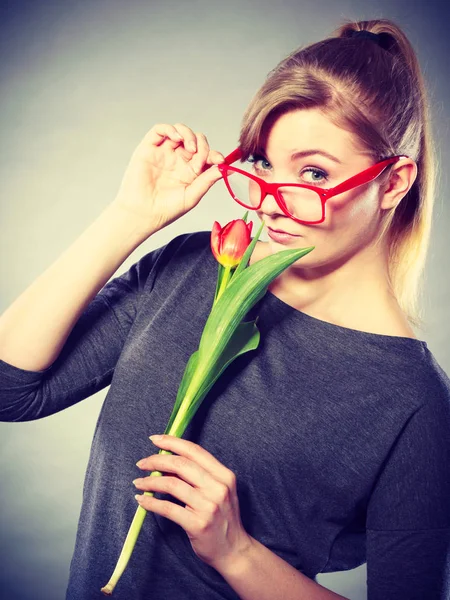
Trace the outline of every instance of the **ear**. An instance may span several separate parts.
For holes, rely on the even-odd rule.
[[[417,176],[417,166],[414,160],[408,158],[400,160],[393,165],[390,175],[381,198],[381,208],[388,209],[396,207],[407,193],[413,184]]]

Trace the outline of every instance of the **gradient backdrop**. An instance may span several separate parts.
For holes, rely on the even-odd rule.
[[[206,134],[211,146],[225,154],[236,146],[242,113],[269,70],[294,48],[326,37],[344,19],[393,18],[404,28],[417,52],[431,93],[434,129],[438,139],[442,170],[436,201],[434,232],[429,258],[425,299],[427,328],[417,335],[426,342],[446,372],[450,374],[449,323],[448,231],[450,216],[448,201],[449,127],[449,40],[444,3],[407,0],[315,0],[229,1],[223,3],[207,0],[148,2],[109,0],[1,2],[0,27],[1,70],[0,257],[1,278],[0,307],[1,312],[79,236],[114,197],[131,154],[143,136],[156,122],[183,123]],[[1,492],[0,535],[0,598],[10,600],[63,600],[81,503],[83,481],[94,428],[106,389],[76,406],[38,422],[0,424],[0,470]],[[146,253],[184,232],[210,229],[214,220],[223,223],[244,213],[216,184],[193,211],[143,243],[123,264],[114,276],[123,272]],[[318,576],[319,583],[353,600],[366,599],[366,565],[351,571]]]

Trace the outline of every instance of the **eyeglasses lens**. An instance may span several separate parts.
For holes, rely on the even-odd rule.
[[[322,204],[319,195],[315,192],[311,190],[294,186],[287,185],[279,188],[279,192],[286,208],[288,213],[295,218],[305,221],[320,221],[322,217]],[[231,189],[233,198],[249,209],[255,209],[260,203],[262,192],[261,188],[258,183],[245,175],[229,170],[227,176],[228,185]],[[245,162],[243,163],[238,162],[233,166],[247,173],[257,176],[271,184],[271,173],[259,167],[261,160],[256,163]]]

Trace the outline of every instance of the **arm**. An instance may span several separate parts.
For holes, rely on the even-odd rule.
[[[343,597],[325,588],[312,580],[293,567],[251,536],[251,544],[244,554],[237,559],[233,560],[217,569],[223,577],[236,592],[241,600],[348,600]]]
[[[81,236],[42,274],[19,296],[0,317],[0,359],[18,368],[31,371],[44,371],[53,363],[58,356],[75,324],[92,299],[117,269],[131,253],[145,238],[138,230],[137,221],[125,211],[113,205],[109,205]]]
[[[434,382],[431,377],[426,383],[426,401],[409,419],[397,439],[374,486],[367,509],[367,580],[368,600],[448,600],[450,594],[450,382],[444,378]]]
[[[156,275],[159,256],[164,253],[165,245],[145,255],[126,272],[108,282],[90,302],[73,325],[69,314],[64,307],[57,307],[63,312],[55,317],[60,323],[59,332],[68,338],[61,341],[62,347],[50,366],[29,364],[23,366],[21,361],[0,353],[0,422],[28,421],[46,417],[64,409],[92,395],[110,384],[127,336],[136,316],[139,299],[147,282],[151,284]],[[118,212],[104,215],[92,227],[85,240],[94,247],[102,234],[104,243],[107,236],[117,234],[116,240],[109,240],[111,252],[119,256],[119,233],[134,231]],[[36,292],[41,286],[42,278],[38,285],[25,293],[25,300],[10,312],[10,316],[2,320],[11,335],[11,346],[4,344],[0,334],[0,347],[20,349],[13,334],[15,320],[18,319],[18,330],[23,333],[23,343],[27,344],[27,327],[23,328],[20,322],[21,307],[25,306],[27,296],[29,302],[40,303]],[[45,275],[49,277],[52,269],[56,279],[49,281],[56,293],[49,300],[57,306],[59,302],[70,302],[67,292],[56,281],[59,270],[61,278],[70,280],[70,274],[64,275],[64,255]],[[36,315],[45,314],[48,328],[56,331],[51,312],[43,306],[30,307],[30,312]],[[33,331],[28,332],[31,347],[39,354],[40,339],[33,337]],[[77,248],[83,253],[81,237],[69,250],[65,258],[73,254],[74,261]],[[43,322],[38,322],[36,327],[45,342],[47,335]],[[62,318],[71,331],[62,331]],[[47,348],[50,353],[54,352],[52,345],[47,343]],[[24,313],[23,320],[28,318]]]
[[[20,369],[36,372],[48,369],[58,356],[78,318],[100,289],[133,250],[143,241],[196,206],[211,186],[222,177],[219,170],[210,168],[211,164],[223,162],[224,156],[211,150],[204,134],[196,134],[184,125],[156,124],[143,138],[131,157],[115,200],[57,261],[40,276],[0,317],[0,359]],[[189,142],[189,149],[182,147]]]

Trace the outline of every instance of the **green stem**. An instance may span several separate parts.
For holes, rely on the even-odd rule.
[[[148,511],[139,505],[137,508],[126,538],[120,555],[112,575],[108,583],[100,591],[105,595],[110,596],[126,567],[132,554],[144,520]],[[150,476],[161,476],[164,474],[159,471],[152,471]],[[160,450],[159,454],[172,454],[172,452],[165,450]],[[144,495],[149,496],[154,496],[154,492],[144,492]]]
[[[215,300],[214,304],[218,301],[220,297],[225,290],[231,277],[233,268],[231,267],[225,267],[225,268],[217,296]]]
[[[133,551],[145,517],[147,512],[144,508],[138,506],[124,543],[123,547],[115,568],[111,577],[107,584],[100,591],[106,595],[111,595],[116,585],[123,573],[129,561]],[[194,388],[194,395],[198,377],[204,375],[200,369],[200,373],[196,373],[189,385],[184,399],[179,408],[175,419],[167,435],[174,435],[179,437],[184,431],[187,425],[185,417],[185,411],[189,408],[189,404],[192,399],[188,400],[189,396],[192,396],[191,388]],[[159,471],[153,471],[149,476],[161,476],[164,474]],[[173,454],[170,451],[161,449],[158,454]],[[155,492],[144,492],[144,495],[153,496]]]

